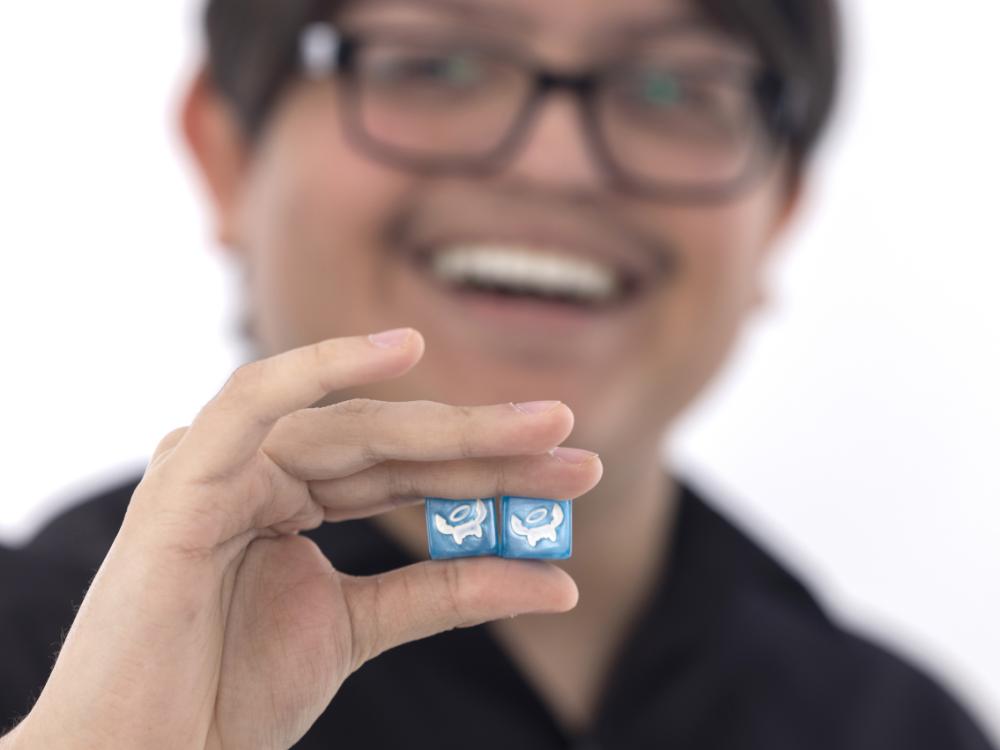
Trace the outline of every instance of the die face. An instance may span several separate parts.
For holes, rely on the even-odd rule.
[[[570,501],[504,496],[502,500],[502,519],[503,527],[501,555],[508,558],[558,559],[568,559],[572,553],[572,505]]]
[[[435,559],[499,555],[499,549],[495,502],[492,498],[459,500],[427,498],[425,502],[425,512],[430,558]]]

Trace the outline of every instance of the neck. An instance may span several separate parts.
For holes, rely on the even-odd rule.
[[[676,504],[676,482],[659,462],[654,449],[646,456],[631,456],[629,462],[601,454],[605,462],[605,474],[597,487],[573,505],[574,554],[561,565],[577,582],[580,589],[580,606],[585,608],[588,598],[600,606],[636,599],[650,586],[661,569],[668,546],[665,536]]]

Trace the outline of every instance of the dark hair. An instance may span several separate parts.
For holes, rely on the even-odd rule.
[[[789,144],[795,172],[800,170],[808,159],[830,117],[837,87],[839,60],[839,37],[835,0],[696,0],[705,13],[724,30],[752,41],[765,63],[777,74],[789,96],[784,134]],[[209,73],[217,89],[230,104],[251,142],[259,135],[296,69],[298,33],[310,22],[329,17],[344,0],[208,0],[205,17]]]

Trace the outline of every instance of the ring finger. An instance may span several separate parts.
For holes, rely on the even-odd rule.
[[[384,462],[364,471],[338,479],[310,482],[312,498],[324,508],[325,521],[340,521],[369,516],[398,506],[417,503],[428,497],[460,499],[512,495],[566,499],[576,498],[592,489],[601,478],[603,467],[597,454],[571,449],[559,449],[554,454],[515,457],[470,459],[440,462]]]

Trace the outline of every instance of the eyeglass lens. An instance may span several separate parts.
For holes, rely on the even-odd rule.
[[[373,37],[360,46],[354,60],[354,81],[358,124],[369,139],[405,157],[423,160],[487,160],[501,148],[519,123],[535,91],[535,72],[518,60],[486,49],[477,49],[456,41]],[[698,185],[724,183],[738,179],[752,162],[763,133],[751,81],[736,68],[676,62],[661,55],[614,66],[598,77],[590,115],[605,154],[618,170],[637,180],[655,184]]]

